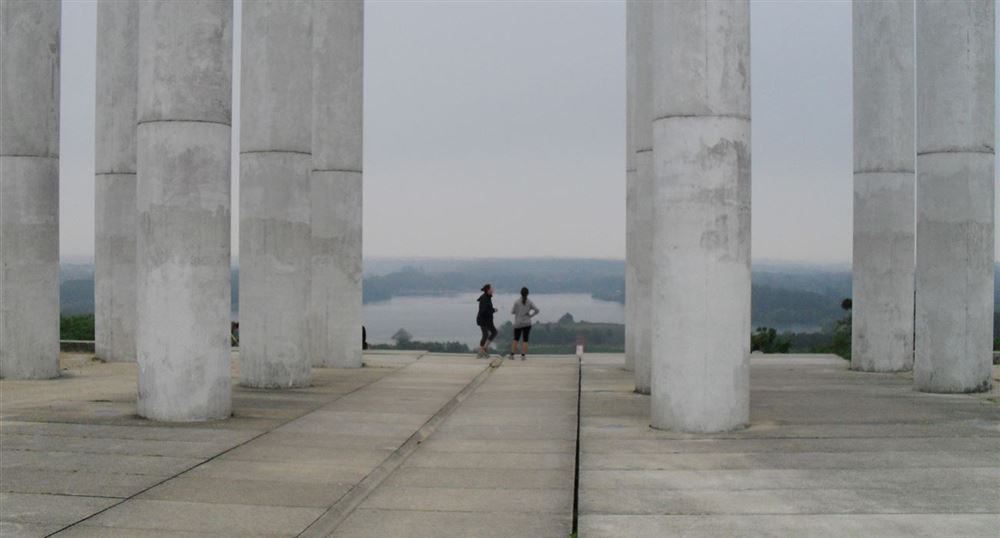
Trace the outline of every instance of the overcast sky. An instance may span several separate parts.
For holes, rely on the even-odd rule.
[[[589,2],[412,2],[367,0],[365,18],[364,256],[433,256],[492,257],[533,256],[623,258],[624,252],[625,2]],[[848,263],[851,258],[852,138],[851,6],[849,2],[753,2],[751,9],[753,259]],[[60,250],[64,259],[92,258],[94,239],[94,78],[96,6],[92,0],[63,0]],[[233,249],[237,255],[238,176],[233,177]],[[240,39],[238,6],[233,39]],[[234,136],[238,120],[238,100],[234,100]]]

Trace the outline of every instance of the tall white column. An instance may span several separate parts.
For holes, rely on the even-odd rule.
[[[138,180],[137,190],[138,348],[138,414],[155,420],[190,421],[228,418],[231,408],[230,373],[230,128],[231,122],[232,2],[227,0],[147,0],[140,3],[137,148]]]
[[[95,204],[95,349],[97,356],[110,361],[136,361],[136,125],[138,50],[138,3],[115,0],[101,0],[98,5],[96,71]]]
[[[652,129],[653,111],[653,29],[652,20],[653,2],[643,1],[634,1],[631,6],[637,17],[635,30],[636,38],[635,95],[634,120],[631,125],[635,167],[635,218],[633,223],[636,272],[636,293],[635,324],[636,328],[634,377],[636,393],[650,394],[652,354],[652,299],[653,263],[651,250],[653,246],[653,133]]]
[[[0,5],[0,377],[12,379],[40,379],[57,377],[59,373],[59,99],[60,2],[40,0],[4,0]]]
[[[655,2],[653,7],[654,171],[652,322],[652,427],[690,432],[716,432],[742,427],[749,421],[750,262],[750,114],[749,5],[744,1]]]
[[[302,0],[257,0],[243,4],[242,29],[240,188],[240,360],[241,383],[256,388],[308,387],[311,379],[311,361],[308,348],[308,311],[310,272],[310,187],[312,119],[312,63],[311,2]]]
[[[625,370],[634,371],[635,357],[638,337],[637,297],[638,293],[637,272],[637,252],[635,247],[637,214],[636,209],[637,198],[636,187],[635,151],[633,133],[635,118],[636,64],[636,51],[638,12],[634,0],[629,0],[626,5],[626,164],[626,251],[625,274]]]
[[[313,167],[311,181],[312,280],[310,314],[310,340],[313,365],[350,368],[362,366],[362,117],[363,41],[363,1],[346,0],[338,2],[317,2],[314,7],[313,62]]]
[[[854,149],[853,286],[852,368],[863,371],[884,372],[911,370],[913,362],[914,242],[914,4],[912,0],[868,0],[853,2]]]
[[[994,283],[994,216],[995,52],[995,6],[992,0],[973,0],[957,2],[919,2],[916,9],[917,113],[916,266],[916,299],[914,380],[918,390],[945,393],[982,391],[990,388]]]

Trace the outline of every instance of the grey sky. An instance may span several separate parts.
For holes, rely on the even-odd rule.
[[[364,251],[366,256],[585,256],[624,257],[624,2],[593,2],[414,2],[366,1]],[[753,258],[819,262],[851,261],[852,141],[851,7],[849,2],[752,2]],[[61,251],[64,258],[91,257],[93,252],[93,172],[95,4],[92,0],[63,0],[61,175]],[[234,174],[234,255],[237,247],[238,187]]]

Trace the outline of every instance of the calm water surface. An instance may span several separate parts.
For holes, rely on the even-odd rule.
[[[478,292],[451,296],[396,297],[388,301],[364,304],[363,315],[369,343],[389,343],[392,335],[401,328],[405,328],[418,341],[458,341],[470,345],[477,345],[481,333],[475,323]],[[568,311],[578,321],[624,323],[624,306],[616,302],[595,300],[589,294],[532,294],[530,298],[542,312],[534,319],[544,322],[555,322]],[[509,294],[496,294],[493,299],[494,305],[499,311],[494,318],[498,327],[513,317],[509,313],[514,301],[520,299],[519,295]]]

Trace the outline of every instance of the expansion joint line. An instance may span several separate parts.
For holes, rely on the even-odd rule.
[[[251,150],[241,151],[239,155],[266,154],[287,154],[307,156],[311,156],[313,153],[304,151],[296,150],[290,150],[270,149],[268,150]]]
[[[191,123],[210,124],[219,125],[232,128],[230,123],[212,120],[198,119],[176,119],[164,118],[162,119],[152,119],[139,121],[136,123],[136,127],[148,124],[161,123]]]
[[[458,406],[486,381],[493,371],[502,366],[503,358],[494,358],[487,367],[446,403],[400,446],[394,451],[380,464],[336,501],[321,515],[299,534],[298,538],[324,538],[332,535],[338,526],[376,489],[418,449],[420,444],[436,431],[440,424],[450,416]]]
[[[577,394],[576,425],[575,459],[574,472],[574,491],[572,517],[572,536],[578,536],[579,504],[580,480],[580,460],[581,438],[581,415],[582,393],[582,357],[578,357],[578,379]]]
[[[352,169],[340,168],[342,169],[334,168],[325,168],[321,169],[319,168],[315,168],[311,170],[311,172],[328,173],[353,173],[360,174],[364,172],[360,169]]]

